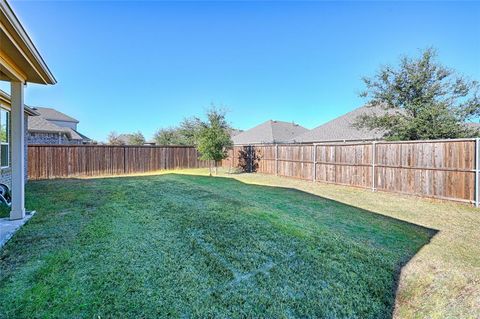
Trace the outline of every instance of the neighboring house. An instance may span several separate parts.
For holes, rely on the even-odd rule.
[[[270,120],[248,130],[242,132],[232,137],[233,144],[236,145],[256,144],[267,143],[287,143],[296,137],[308,131],[309,130],[295,123]]]
[[[23,219],[25,216],[25,175],[26,163],[25,158],[26,154],[25,141],[25,115],[28,111],[24,104],[24,90],[27,83],[34,83],[46,85],[55,84],[56,80],[25,30],[10,6],[5,0],[0,0],[0,80],[10,82],[10,111],[7,104],[3,109],[5,129],[3,146],[8,144],[8,156],[11,172],[11,187],[12,195],[10,220]],[[5,152],[1,157],[6,158]]]
[[[366,114],[367,115],[377,114],[380,115],[385,113],[386,111],[378,107],[369,107],[363,106],[334,119],[292,139],[291,142],[298,143],[332,142],[361,141],[370,141],[382,139],[385,133],[385,132],[378,130],[372,130],[365,128],[358,128],[354,126],[354,124],[359,116]]]
[[[77,131],[77,126],[79,121],[63,113],[52,108],[40,107],[34,107],[33,109],[40,115],[38,116],[28,118],[28,144],[88,144],[92,142],[89,138]]]

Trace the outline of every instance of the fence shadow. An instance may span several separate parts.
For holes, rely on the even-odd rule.
[[[235,261],[240,269],[251,257],[271,260],[271,265],[285,263],[274,271],[294,278],[292,290],[305,289],[300,295],[292,295],[287,302],[296,305],[301,301],[304,305],[315,304],[311,296],[325,297],[335,293],[334,287],[344,287],[339,292],[348,297],[340,300],[332,295],[330,300],[324,300],[324,305],[342,313],[342,307],[357,306],[364,309],[351,316],[392,317],[401,270],[422,247],[428,244],[438,231],[293,188],[247,184],[232,178],[177,174],[172,173],[154,176],[128,176],[91,179],[69,179],[31,182],[31,191],[40,190],[44,186],[61,189],[64,184],[75,183],[80,188],[94,185],[96,189],[104,189],[105,196],[119,188],[125,188],[134,196],[129,204],[145,205],[145,201],[149,198],[153,201],[162,201],[160,194],[183,190],[177,205],[185,205],[185,209],[194,209],[200,212],[189,220],[190,224],[178,227],[196,227],[185,231],[205,234],[199,241],[204,250],[222,263]],[[224,207],[228,212],[227,224],[206,214],[212,210],[216,212]],[[221,255],[214,243],[207,243],[205,237],[223,241],[222,249],[229,248],[229,255]],[[272,286],[278,285],[275,274],[270,272],[268,277]],[[267,253],[258,247],[271,244],[275,251]],[[309,281],[309,286],[295,286],[302,281]],[[194,207],[186,203],[195,203]],[[273,293],[271,298],[278,298]]]

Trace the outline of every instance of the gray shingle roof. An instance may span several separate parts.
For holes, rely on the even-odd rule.
[[[230,136],[231,137],[235,136],[243,132],[243,130],[233,128],[230,128],[228,129]]]
[[[79,123],[79,121],[74,118],[63,113],[52,108],[42,107],[35,107],[34,110],[36,110],[44,119],[56,121],[61,121]]]
[[[74,132],[79,135],[81,139],[85,142],[91,142],[92,140],[86,136],[79,132],[75,130],[71,129]]]
[[[72,129],[67,127],[62,127],[55,124],[45,119],[40,116],[28,116],[28,131],[31,132],[54,133],[63,133],[69,136],[70,139],[78,140],[82,140],[84,139],[79,133]]]
[[[61,121],[78,123],[79,121],[67,115],[52,108],[38,107],[30,107],[25,105],[25,112],[28,116],[28,131],[32,132],[53,133],[64,133],[71,139],[76,140],[91,141],[89,138],[78,132],[70,128],[57,125],[50,121]],[[0,89],[0,101],[10,104],[10,95]]]
[[[237,145],[244,144],[273,143],[285,143],[291,140],[295,137],[308,131],[309,130],[297,124],[290,122],[276,121],[270,120],[261,124],[232,137],[233,144]]]
[[[32,117],[28,117],[28,130],[30,131],[54,133],[61,131],[60,127],[50,122],[39,116],[34,116]]]
[[[371,130],[364,128],[360,129],[353,126],[358,116],[365,114],[369,115],[374,114],[380,115],[387,112],[379,107],[368,107],[364,106],[356,109],[315,128],[301,135],[294,138],[292,142],[306,143],[311,142],[343,141],[350,141],[371,140],[380,139],[384,136],[385,132],[377,130]]]

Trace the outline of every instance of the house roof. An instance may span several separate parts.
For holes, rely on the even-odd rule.
[[[5,79],[9,80],[14,79],[42,84],[55,84],[56,80],[25,30],[19,20],[6,0],[0,0],[0,33],[0,42],[2,45],[2,49],[0,52],[0,56],[5,55],[7,59],[3,58],[0,64],[0,79]]]
[[[83,141],[92,141],[91,139],[79,132],[75,130],[71,129],[69,130],[71,130],[75,133],[80,136]]]
[[[25,105],[25,114],[29,115],[28,120],[28,131],[32,132],[53,133],[65,133],[70,139],[77,140],[90,141],[90,139],[82,134],[68,127],[63,127],[55,124],[50,120],[54,120],[78,123],[77,120],[63,113],[51,108],[47,108],[37,107],[33,108]],[[10,106],[10,95],[0,89],[0,105],[4,105],[9,108]]]
[[[363,106],[334,119],[311,130],[301,135],[294,138],[291,142],[305,143],[312,142],[345,141],[343,140],[352,141],[370,140],[381,139],[386,132],[378,130],[370,130],[366,128],[357,128],[353,126],[358,116],[365,115],[371,115],[375,114],[380,115],[385,113],[386,111],[379,107],[369,107]]]
[[[269,120],[248,130],[242,132],[232,137],[233,144],[239,145],[242,144],[273,143],[283,143],[288,142],[297,136],[308,131],[309,130],[296,123],[279,121]]]
[[[55,133],[63,133],[67,135],[70,139],[77,140],[83,140],[89,138],[85,138],[80,134],[71,128],[59,126],[40,116],[34,116],[32,117],[28,117],[28,132]]]
[[[229,128],[228,131],[230,135],[230,137],[236,136],[237,135],[243,132],[243,130],[233,128]]]
[[[80,122],[76,119],[57,110],[52,108],[44,107],[34,107],[34,111],[35,110],[44,118],[48,120],[57,121],[71,122],[75,123],[79,123]]]

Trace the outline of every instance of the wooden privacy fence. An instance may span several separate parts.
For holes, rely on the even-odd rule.
[[[262,173],[322,182],[368,188],[379,190],[473,203],[478,206],[478,181],[479,157],[479,139],[447,140],[388,142],[339,143],[333,144],[275,144],[235,146],[229,153],[229,158],[221,162],[224,167],[235,168],[239,167],[245,171]]]
[[[208,167],[209,162],[197,159],[199,155],[195,147],[171,146],[122,146],[100,145],[28,145],[28,176],[30,180],[73,177],[78,176],[89,176],[118,175],[181,168],[191,168]]]

